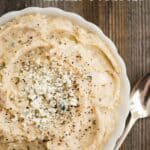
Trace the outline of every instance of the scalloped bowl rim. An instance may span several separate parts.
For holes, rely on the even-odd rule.
[[[23,15],[27,13],[33,13],[35,12],[44,14],[48,15],[59,16],[63,16],[75,22],[83,27],[84,27],[94,32],[100,36],[100,37],[106,44],[111,51],[117,61],[121,67],[121,102],[119,111],[120,113],[119,120],[117,124],[117,126],[114,132],[105,146],[104,150],[113,150],[116,142],[118,138],[119,138],[125,127],[125,123],[127,116],[129,112],[129,100],[130,88],[130,84],[129,80],[127,76],[125,63],[119,54],[115,45],[102,31],[99,27],[92,23],[86,20],[82,17],[81,16],[74,13],[65,11],[59,8],[51,7],[42,8],[38,7],[29,7],[21,10],[9,12],[5,14],[0,17],[0,25],[1,25],[13,19],[14,17]]]

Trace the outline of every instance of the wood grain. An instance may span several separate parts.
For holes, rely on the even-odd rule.
[[[103,30],[106,35],[112,39],[118,48],[120,55],[122,56],[126,63],[128,74],[132,87],[138,79],[146,73],[150,71],[150,0],[136,0],[138,1],[132,0],[95,0],[91,1],[89,0],[73,1],[63,0],[65,1],[43,0],[0,0],[0,15],[1,15],[9,11],[16,10],[31,6],[47,7],[51,6],[54,7],[58,7],[65,10],[74,12],[79,14],[88,20],[94,23],[99,26]],[[122,144],[121,150],[150,150],[150,119],[149,118],[142,120],[138,121],[131,131],[123,145]]]

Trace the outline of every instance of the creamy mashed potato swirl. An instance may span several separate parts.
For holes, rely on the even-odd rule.
[[[18,150],[47,150],[102,150],[109,139],[115,128],[118,116],[118,107],[120,99],[120,81],[119,66],[108,48],[106,43],[100,39],[98,35],[88,30],[65,18],[38,14],[28,14],[16,18],[0,27],[0,150],[9,150],[13,149]]]

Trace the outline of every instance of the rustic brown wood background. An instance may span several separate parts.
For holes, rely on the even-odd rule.
[[[74,12],[79,14],[88,20],[92,22],[101,27],[105,34],[113,40],[118,48],[120,54],[124,59],[126,63],[128,74],[132,87],[135,83],[141,76],[150,71],[150,0],[92,0],[94,1],[86,0],[27,0],[0,0],[0,16],[9,11],[22,9],[26,7],[32,6],[47,7],[51,6],[54,7],[58,7],[65,10]],[[131,131],[123,145],[122,144],[121,150],[150,150],[150,118],[138,121]]]

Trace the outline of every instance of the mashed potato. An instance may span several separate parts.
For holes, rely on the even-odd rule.
[[[117,121],[120,92],[120,81],[119,66],[105,43],[100,39],[98,35],[88,30],[65,18],[48,16],[40,14],[28,14],[16,18],[0,27],[0,114],[0,150],[39,150],[102,150],[108,140],[113,132]]]

